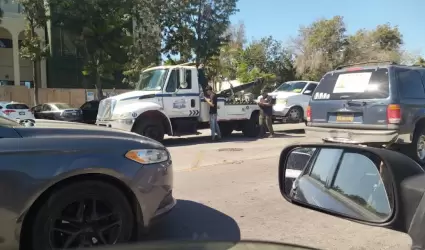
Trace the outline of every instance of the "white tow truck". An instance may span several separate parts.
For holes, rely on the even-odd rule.
[[[165,134],[175,136],[198,134],[198,129],[209,128],[209,105],[205,102],[203,90],[198,80],[198,71],[195,66],[181,65],[173,66],[158,66],[147,69],[142,72],[134,91],[129,92],[107,98],[100,102],[98,112],[96,125],[115,128],[133,132],[159,141],[163,140]],[[241,131],[248,137],[256,137],[259,133],[259,106],[253,101],[235,101],[231,99],[235,89],[231,91],[223,91],[218,94],[218,120],[222,136],[229,136],[234,130]],[[239,91],[256,83],[242,85]]]

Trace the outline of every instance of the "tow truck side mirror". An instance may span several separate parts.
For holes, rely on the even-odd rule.
[[[180,88],[184,89],[188,87],[188,84],[186,80],[186,70],[184,69],[179,69],[179,88]]]

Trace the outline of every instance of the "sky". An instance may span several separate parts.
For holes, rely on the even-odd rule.
[[[239,12],[230,18],[233,24],[243,20],[245,26],[247,39],[259,38],[271,35],[275,38],[288,43],[290,37],[296,37],[300,24],[306,26],[320,18],[331,18],[336,15],[343,16],[347,29],[348,33],[354,33],[361,28],[372,29],[380,24],[388,23],[398,26],[402,34],[405,43],[404,48],[412,52],[425,55],[425,0],[313,0],[239,0],[238,5]]]

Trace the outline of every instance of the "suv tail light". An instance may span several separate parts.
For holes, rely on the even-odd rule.
[[[15,110],[5,110],[1,111],[6,115],[10,115],[8,114],[15,112]]]
[[[401,110],[400,105],[394,104],[389,104],[387,108],[387,119],[389,124],[399,124],[401,121]]]
[[[307,117],[307,121],[310,122],[311,120],[311,107],[309,106],[307,106],[306,115]]]

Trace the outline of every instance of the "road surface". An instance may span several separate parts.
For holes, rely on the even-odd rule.
[[[219,143],[208,143],[209,136],[191,138],[166,142],[172,155],[175,168],[175,177],[174,194],[178,201],[176,208],[153,227],[148,237],[151,240],[203,239],[220,240],[236,240],[243,239],[266,240],[299,244],[325,249],[409,249],[411,242],[407,235],[384,229],[357,224],[292,205],[281,197],[278,187],[278,157],[282,148],[289,143],[308,141],[302,134],[294,133],[293,125],[278,125],[277,129],[281,136],[277,138],[256,140],[247,140],[242,137],[236,136]]]

